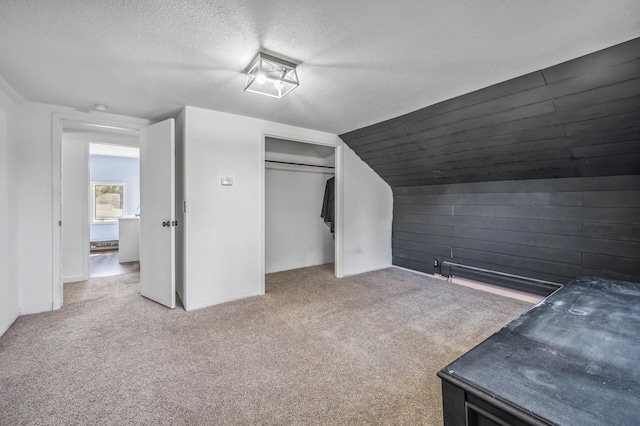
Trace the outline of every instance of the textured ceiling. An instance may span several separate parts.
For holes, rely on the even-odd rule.
[[[109,112],[153,119],[168,115],[186,104],[266,119],[340,134],[396,116],[637,37],[640,31],[640,2],[634,0],[507,1],[503,0],[427,2],[422,0],[406,1],[325,0],[239,1],[183,0],[162,1],[44,0],[1,0],[0,5],[0,75],[27,100],[90,109],[96,102],[110,106]],[[260,48],[300,61],[299,72],[301,86],[281,101],[243,92],[243,71]]]

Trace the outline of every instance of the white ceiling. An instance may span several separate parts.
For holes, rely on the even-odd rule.
[[[1,0],[0,5],[0,75],[27,100],[69,106],[86,111],[97,103],[109,106],[109,112],[150,119],[167,116],[185,104],[261,118],[340,134],[369,125],[499,82],[632,39],[640,36],[640,0],[490,0],[480,1],[371,0],[277,1],[158,0],[115,1],[93,0]],[[243,92],[244,70],[260,48],[300,61],[298,72],[301,86],[280,100]]]

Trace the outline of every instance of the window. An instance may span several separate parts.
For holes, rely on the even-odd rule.
[[[118,183],[98,182],[92,183],[91,212],[91,223],[112,223],[117,222],[118,218],[126,214],[126,183]]]

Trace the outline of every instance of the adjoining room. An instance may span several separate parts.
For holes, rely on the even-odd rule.
[[[90,210],[91,214],[90,239],[91,249],[90,276],[95,277],[134,272],[139,269],[139,219],[140,213],[139,148],[117,145],[107,145],[90,143]]]
[[[64,223],[62,236],[63,254],[63,279],[65,283],[84,281],[91,278],[134,272],[139,270],[140,165],[137,136],[95,130],[82,123],[67,124],[62,135],[62,219]]]

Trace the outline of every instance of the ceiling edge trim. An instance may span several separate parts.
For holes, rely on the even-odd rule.
[[[14,88],[8,82],[1,74],[0,76],[0,91],[4,92],[7,96],[17,104],[21,104],[27,102],[26,98],[21,94]]]

